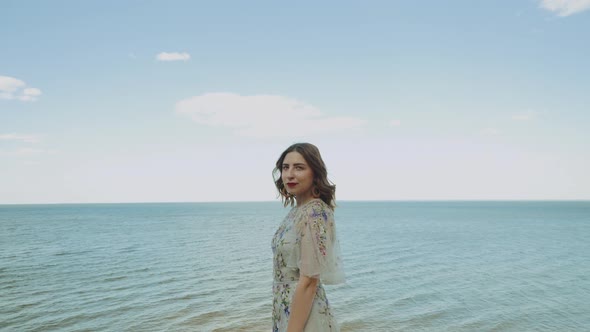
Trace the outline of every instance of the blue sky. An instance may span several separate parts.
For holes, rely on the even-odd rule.
[[[23,203],[218,201],[266,201],[276,199],[270,172],[281,151],[293,142],[307,141],[319,146],[340,200],[537,200],[590,199],[590,106],[590,45],[590,0],[564,1],[397,1],[339,2],[201,1],[1,1],[0,8],[0,204]]]

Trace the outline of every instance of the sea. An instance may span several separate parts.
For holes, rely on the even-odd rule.
[[[290,208],[276,202],[0,205],[0,331],[270,331],[272,304],[272,236]],[[339,201],[335,216],[347,281],[343,284],[324,287],[342,331],[590,331],[590,201]]]

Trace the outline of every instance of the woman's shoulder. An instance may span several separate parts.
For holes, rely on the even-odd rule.
[[[331,207],[322,200],[318,198],[314,198],[313,200],[306,203],[299,209],[297,218],[299,223],[306,223],[311,220],[318,221],[324,221],[333,220],[333,211]]]
[[[301,207],[302,211],[306,211],[307,213],[311,213],[323,211],[332,211],[332,208],[320,198],[315,198],[306,203]]]

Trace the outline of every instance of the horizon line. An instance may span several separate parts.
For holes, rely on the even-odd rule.
[[[148,201],[126,202],[60,202],[38,203],[0,203],[0,206],[29,205],[78,205],[123,204],[208,204],[231,203],[281,203],[277,200],[261,200],[257,201]],[[378,199],[372,200],[339,200],[336,202],[590,202],[590,199],[418,199],[396,200]]]

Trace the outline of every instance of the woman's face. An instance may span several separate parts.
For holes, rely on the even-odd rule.
[[[304,158],[300,153],[294,151],[288,153],[285,157],[282,164],[281,177],[287,191],[288,192],[296,196],[298,204],[302,203],[312,196],[313,179],[314,175],[312,170],[307,163]]]

